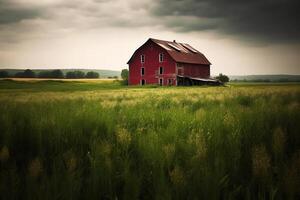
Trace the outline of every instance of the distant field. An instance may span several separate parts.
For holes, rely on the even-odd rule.
[[[18,80],[0,80],[0,199],[296,199],[300,197],[300,84],[294,83],[263,84],[243,83],[236,83],[221,87],[192,87],[124,86],[117,80]]]
[[[267,82],[300,82],[300,75],[292,75],[282,74],[278,74],[276,75],[254,75],[236,76],[229,76],[230,78],[230,80],[235,81],[235,80],[240,81],[244,81]]]
[[[114,82],[112,81],[117,80],[119,79],[105,78],[101,78],[93,79],[89,78],[85,79],[84,78],[76,79],[63,79],[41,78],[0,78],[0,80],[9,80],[21,82],[35,82],[50,81],[54,81],[71,82],[75,81],[80,82],[96,82],[100,83],[105,82]]]

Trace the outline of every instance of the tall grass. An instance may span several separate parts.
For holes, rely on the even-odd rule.
[[[0,91],[0,199],[183,199],[299,199],[300,177],[300,86],[287,86],[198,88],[121,88],[114,90],[100,90],[47,92],[43,89],[31,92],[11,89]]]

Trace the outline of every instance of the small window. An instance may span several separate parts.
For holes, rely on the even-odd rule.
[[[141,55],[141,63],[144,63],[145,61],[145,55]]]
[[[143,76],[145,73],[145,68],[143,66],[141,69],[141,75]]]
[[[159,62],[163,62],[164,58],[164,54],[162,53],[160,53],[159,56]]]
[[[173,85],[173,80],[172,79],[168,79],[168,85]]]
[[[161,77],[159,80],[159,85],[162,86],[163,84],[163,79]]]
[[[144,79],[141,80],[141,85],[145,85],[145,83],[146,83]]]
[[[159,67],[159,73],[160,75],[163,74],[163,67]]]

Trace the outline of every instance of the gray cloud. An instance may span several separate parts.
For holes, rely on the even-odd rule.
[[[2,0],[0,0],[0,25],[7,24],[16,23],[22,21],[20,20],[29,19],[35,18],[40,16],[41,14],[40,10],[35,9],[37,8],[21,7],[12,1]]]
[[[68,30],[80,31],[90,29],[101,29],[105,27],[120,27],[124,28],[133,27],[145,27],[162,26],[166,29],[176,32],[199,32],[207,30],[212,30],[223,35],[239,37],[243,37],[243,39],[261,42],[300,42],[300,28],[299,24],[300,14],[300,1],[296,0],[251,0],[153,0],[130,0],[126,1],[122,0],[45,0],[41,1],[33,0],[0,0],[0,37],[5,33],[7,37],[13,32],[15,33],[9,38],[2,37],[2,40],[11,41],[23,38],[26,33],[33,37],[37,32],[43,32],[47,31],[50,33]]]
[[[299,41],[300,37],[300,1],[296,0],[291,0],[287,1],[283,0],[202,0],[158,0],[158,2],[151,12],[155,16],[173,18],[173,21],[189,16],[198,19],[191,22],[188,20],[182,23],[170,23],[170,21],[165,21],[166,26],[184,31],[191,31],[214,30],[218,32],[232,34],[236,36],[240,36],[255,40],[280,42]]]

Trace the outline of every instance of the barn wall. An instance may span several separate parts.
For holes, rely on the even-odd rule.
[[[163,78],[164,85],[168,85],[168,79],[173,79],[173,85],[176,85],[176,66],[174,61],[169,55],[166,50],[151,41],[148,41],[139,49],[134,53],[133,57],[129,63],[129,85],[139,85],[142,79],[146,80],[146,84],[158,84],[159,78]],[[159,53],[164,53],[164,60],[161,64],[159,61]],[[159,76],[159,67],[162,66],[164,70],[163,74]],[[140,55],[145,55],[145,62],[141,63]],[[141,69],[143,66],[145,69],[145,74],[143,77],[141,74]]]
[[[184,63],[180,63],[179,65],[178,63],[179,68],[182,68],[181,72],[182,73],[178,75],[180,75],[194,77],[205,78],[209,78],[210,76],[210,67],[209,65],[193,64]]]

